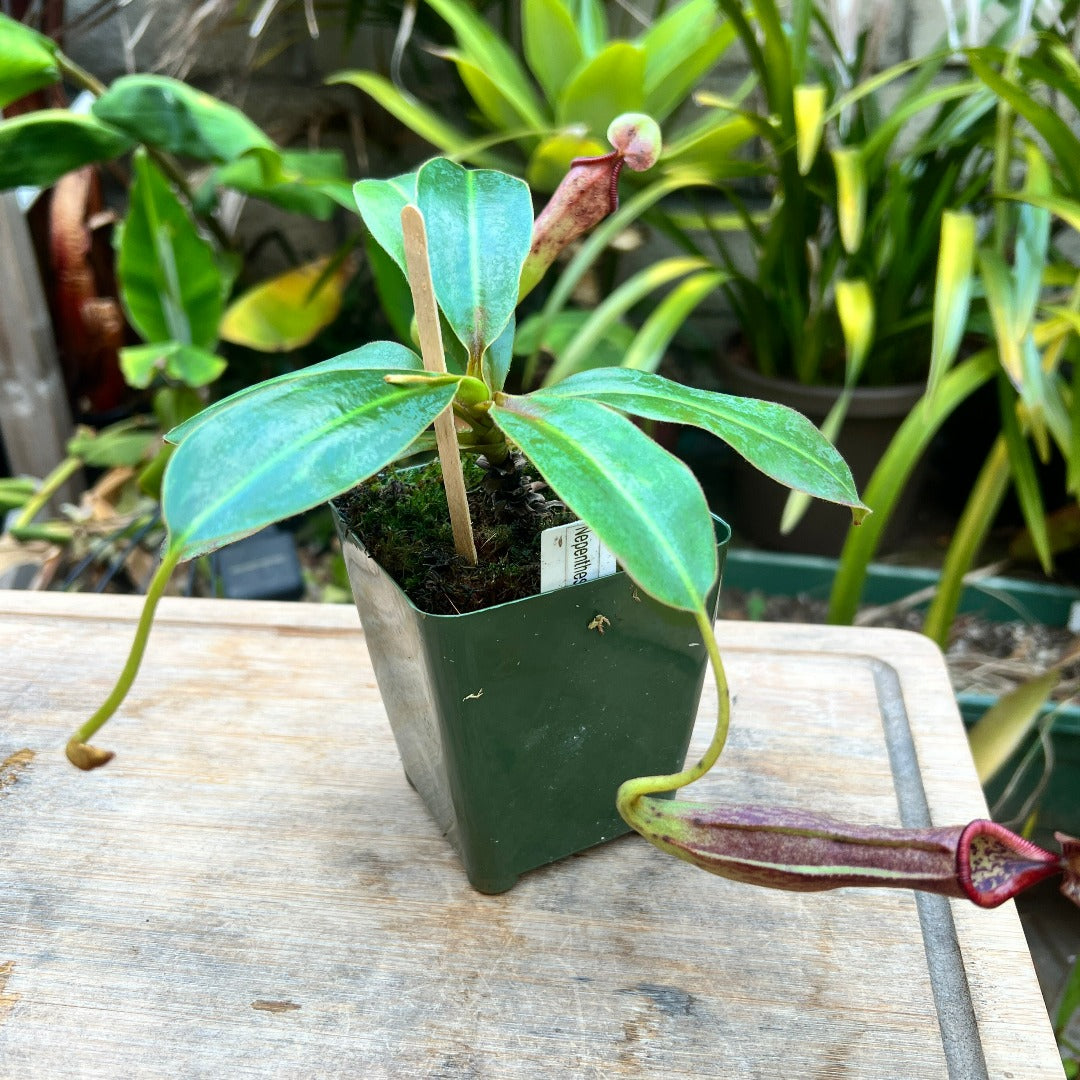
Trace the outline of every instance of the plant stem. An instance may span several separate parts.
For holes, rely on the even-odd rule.
[[[210,214],[202,215],[194,210],[194,195],[188,182],[180,167],[171,155],[147,144],[142,143],[148,154],[157,166],[180,191],[186,200],[189,211],[196,220],[206,226],[220,245],[227,250],[232,249],[232,242],[218,221]],[[61,72],[74,83],[98,97],[106,93],[108,87],[58,49],[56,59]]]
[[[67,746],[67,756],[72,763],[87,771],[105,763],[113,757],[112,753],[87,746],[88,742],[116,711],[122,703],[134,682],[143,658],[157,605],[174,570],[181,560],[181,550],[177,548],[168,551],[150,581],[132,644],[125,664],[113,688],[101,706],[72,734]]]
[[[638,777],[627,781],[620,786],[617,796],[617,807],[625,819],[630,807],[643,796],[672,791],[695,782],[708,773],[718,759],[726,742],[730,723],[730,698],[727,677],[712,625],[704,606],[693,613],[702,636],[713,672],[717,695],[717,717],[712,739],[705,752],[695,764],[677,773],[665,775]]]
[[[35,493],[25,504],[13,524],[10,531],[14,535],[31,524],[36,516],[49,500],[82,466],[82,461],[76,457],[69,457],[62,460],[45,479]]]

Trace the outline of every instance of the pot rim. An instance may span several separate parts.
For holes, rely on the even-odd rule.
[[[539,592],[472,611],[453,614],[432,613],[417,607],[391,576],[386,575],[408,606],[424,618],[453,620],[479,616],[529,602],[542,597],[554,596],[601,581],[607,581],[620,577],[629,577],[624,570],[618,569],[614,574],[576,585],[568,585],[545,592]],[[381,564],[370,554],[360,538],[351,527],[346,526],[335,503],[331,500],[329,504],[341,540],[351,539],[361,551],[381,568]],[[732,538],[732,527],[722,518],[710,511],[710,516],[713,520],[717,549],[725,547]],[[722,572],[722,564],[718,574]]]

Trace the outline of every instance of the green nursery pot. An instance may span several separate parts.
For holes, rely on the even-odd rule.
[[[685,761],[708,660],[693,616],[663,606],[639,590],[625,573],[460,615],[435,615],[419,610],[339,520],[343,551],[376,677],[407,777],[461,857],[469,882],[480,892],[497,893],[512,888],[520,874],[630,831],[615,810],[616,788],[630,776],[677,771]],[[730,529],[720,519],[715,520],[721,571]],[[604,633],[588,627],[599,615],[605,616]],[[710,597],[710,612],[715,614],[720,578]]]

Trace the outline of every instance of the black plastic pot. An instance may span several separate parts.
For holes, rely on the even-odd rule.
[[[461,615],[434,615],[418,610],[357,539],[339,523],[344,555],[378,684],[408,779],[461,857],[470,883],[481,892],[496,893],[510,889],[521,874],[629,831],[614,807],[618,784],[635,775],[675,771],[683,766],[708,661],[693,616],[663,606],[639,591],[625,573]],[[730,530],[718,519],[716,525],[721,567]],[[604,633],[589,625],[604,615]],[[709,603],[715,613],[719,580]]]

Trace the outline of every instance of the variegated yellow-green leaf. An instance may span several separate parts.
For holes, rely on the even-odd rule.
[[[279,275],[248,290],[230,304],[222,319],[220,333],[223,340],[265,352],[290,351],[308,343],[339,315],[344,289],[355,268],[348,259],[322,280],[329,266],[329,258],[323,258]]]
[[[927,394],[933,394],[945,373],[954,361],[966,327],[972,289],[976,244],[976,219],[969,211],[945,210],[942,215],[934,303],[931,360],[927,389]]]
[[[1042,707],[1061,678],[1060,671],[1053,670],[1029,680],[1005,695],[981,717],[969,732],[969,743],[980,782],[985,784],[995,775],[1020,746],[1037,721]]]
[[[835,445],[851,402],[854,389],[865,365],[874,336],[875,326],[875,305],[873,295],[867,282],[863,279],[837,281],[835,288],[836,307],[845,342],[846,360],[844,389],[830,410],[820,430],[825,439]],[[810,504],[810,498],[805,492],[793,491],[787,500],[781,517],[780,532],[785,535],[791,532],[801,520]]]
[[[799,174],[806,176],[811,169],[821,143],[824,128],[827,87],[818,84],[796,86],[793,91],[795,116],[797,159]]]
[[[844,147],[832,151],[836,179],[838,224],[843,247],[849,255],[857,251],[862,241],[866,215],[866,178],[862,154],[858,148]]]

